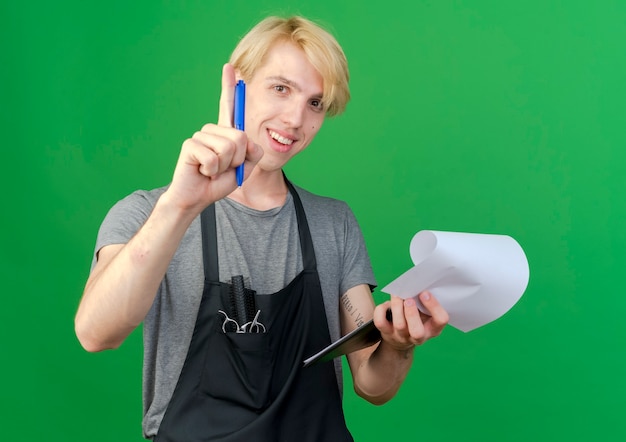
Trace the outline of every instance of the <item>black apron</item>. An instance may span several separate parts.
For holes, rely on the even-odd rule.
[[[217,312],[225,309],[229,301],[229,284],[219,282],[215,209],[212,204],[201,214],[205,278],[203,294],[189,350],[177,384],[155,439],[159,442],[219,441],[224,442],[353,442],[345,422],[333,363],[320,364],[302,368],[304,358],[331,344],[313,245],[302,203],[290,182],[286,181],[293,198],[297,216],[304,269],[285,288],[271,295],[254,295],[260,313],[258,319],[266,328],[266,333],[235,333],[221,330],[225,317]]]

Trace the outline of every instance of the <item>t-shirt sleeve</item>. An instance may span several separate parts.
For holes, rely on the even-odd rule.
[[[363,235],[359,225],[351,209],[346,205],[344,217],[344,232],[345,238],[343,266],[342,271],[340,287],[341,295],[354,286],[367,283],[372,291],[376,286],[376,282]]]
[[[143,225],[151,213],[155,203],[146,191],[136,191],[118,202],[109,210],[102,223],[98,232],[92,264],[92,270],[96,263],[98,252],[104,247],[108,245],[119,244],[126,244],[136,233]]]

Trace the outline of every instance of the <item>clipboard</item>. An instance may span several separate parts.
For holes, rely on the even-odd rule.
[[[381,335],[378,329],[376,328],[372,319],[356,329],[342,337],[317,353],[304,360],[303,366],[307,367],[319,362],[326,362],[343,355],[368,347],[377,343],[381,340]],[[386,316],[387,320],[392,321],[391,310],[387,310]]]

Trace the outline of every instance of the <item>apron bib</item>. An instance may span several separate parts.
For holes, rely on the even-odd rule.
[[[237,333],[222,329],[225,317],[219,310],[228,311],[230,286],[219,281],[215,209],[212,204],[201,214],[205,278],[203,294],[189,349],[177,384],[155,439],[159,442],[183,442],[209,441],[232,442],[353,442],[346,425],[333,364],[319,364],[305,368],[301,365],[305,357],[330,344],[330,339],[313,245],[302,203],[290,182],[285,180],[293,198],[297,217],[304,269],[286,287],[276,293],[268,295],[255,294],[256,307],[260,312],[257,320],[265,326],[265,333]]]

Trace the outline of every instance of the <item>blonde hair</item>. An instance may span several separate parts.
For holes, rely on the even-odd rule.
[[[249,81],[254,75],[257,69],[262,66],[265,61],[266,55],[273,45],[279,42],[291,42],[303,50],[307,58],[320,74],[323,80],[323,94],[322,101],[327,116],[336,116],[343,112],[350,98],[348,65],[344,52],[334,37],[327,31],[311,21],[299,16],[294,16],[289,18],[269,17],[261,21],[244,36],[234,50],[229,61],[245,81]]]

